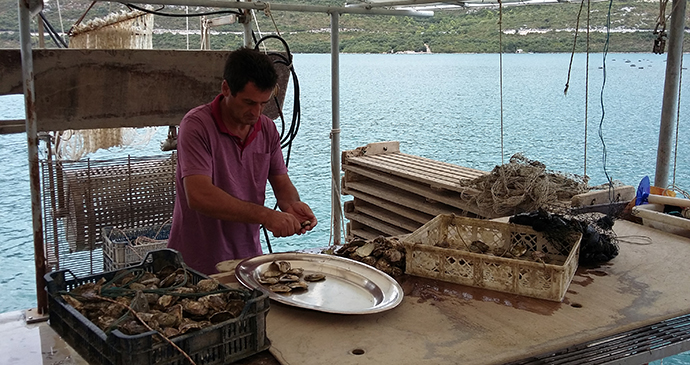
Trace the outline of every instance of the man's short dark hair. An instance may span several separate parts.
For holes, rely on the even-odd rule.
[[[277,82],[278,76],[272,61],[269,56],[251,48],[240,48],[230,53],[226,61],[223,75],[224,79],[228,84],[232,95],[236,95],[238,92],[242,91],[248,82],[253,82],[259,90],[263,91],[272,90],[275,86]]]

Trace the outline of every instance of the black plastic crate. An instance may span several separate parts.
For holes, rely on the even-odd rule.
[[[127,335],[116,329],[107,334],[64,300],[59,292],[69,291],[85,283],[96,282],[102,278],[110,281],[119,272],[113,271],[81,278],[76,278],[68,269],[45,274],[47,292],[48,290],[50,326],[83,357],[91,364],[116,364],[129,365],[152,364],[181,365],[190,363],[185,356],[167,342],[161,339],[155,330],[137,335]],[[227,364],[270,348],[270,342],[267,337],[265,320],[269,309],[269,297],[258,289],[247,293],[249,297],[242,314],[238,317],[200,330],[171,338],[197,365]],[[164,249],[150,252],[141,264],[127,269],[140,268],[149,272],[156,272],[168,265],[180,267],[184,265],[180,255],[176,250]],[[187,268],[194,284],[208,277],[192,269]],[[73,278],[65,277],[69,274]]]

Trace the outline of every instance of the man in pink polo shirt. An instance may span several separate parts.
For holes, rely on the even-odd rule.
[[[300,200],[298,192],[288,176],[280,145],[280,136],[273,121],[261,114],[264,107],[271,99],[277,80],[277,74],[269,57],[255,50],[243,48],[231,52],[226,62],[220,94],[210,103],[192,109],[181,121],[177,140],[178,164],[176,175],[176,201],[168,247],[180,251],[187,265],[205,274],[217,273],[215,265],[221,261],[251,257],[262,254],[260,242],[260,225],[264,225],[275,237],[284,237],[304,233],[314,227],[317,221],[309,206]],[[264,207],[266,185],[267,181],[271,183],[280,211]]]

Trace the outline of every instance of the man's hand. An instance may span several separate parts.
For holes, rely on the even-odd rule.
[[[299,233],[303,234],[312,229],[316,226],[317,220],[309,206],[305,202],[298,201],[285,208],[285,212],[293,215],[299,220],[301,227]]]
[[[272,211],[272,212],[264,223],[264,227],[273,233],[274,237],[287,237],[295,234],[302,233],[301,222],[293,214],[277,211]]]

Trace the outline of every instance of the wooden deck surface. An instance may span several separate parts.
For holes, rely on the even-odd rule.
[[[690,239],[668,234],[627,221],[617,221],[614,229],[621,240],[619,256],[599,268],[579,268],[563,301],[558,303],[408,276],[403,283],[406,297],[398,307],[382,313],[353,316],[329,314],[277,304],[273,305],[267,319],[267,333],[272,342],[271,351],[282,364],[450,364],[501,364],[564,348],[690,313],[690,286],[682,284],[690,281],[690,267],[686,264],[690,253]],[[641,244],[640,237],[649,237],[652,244]]]

